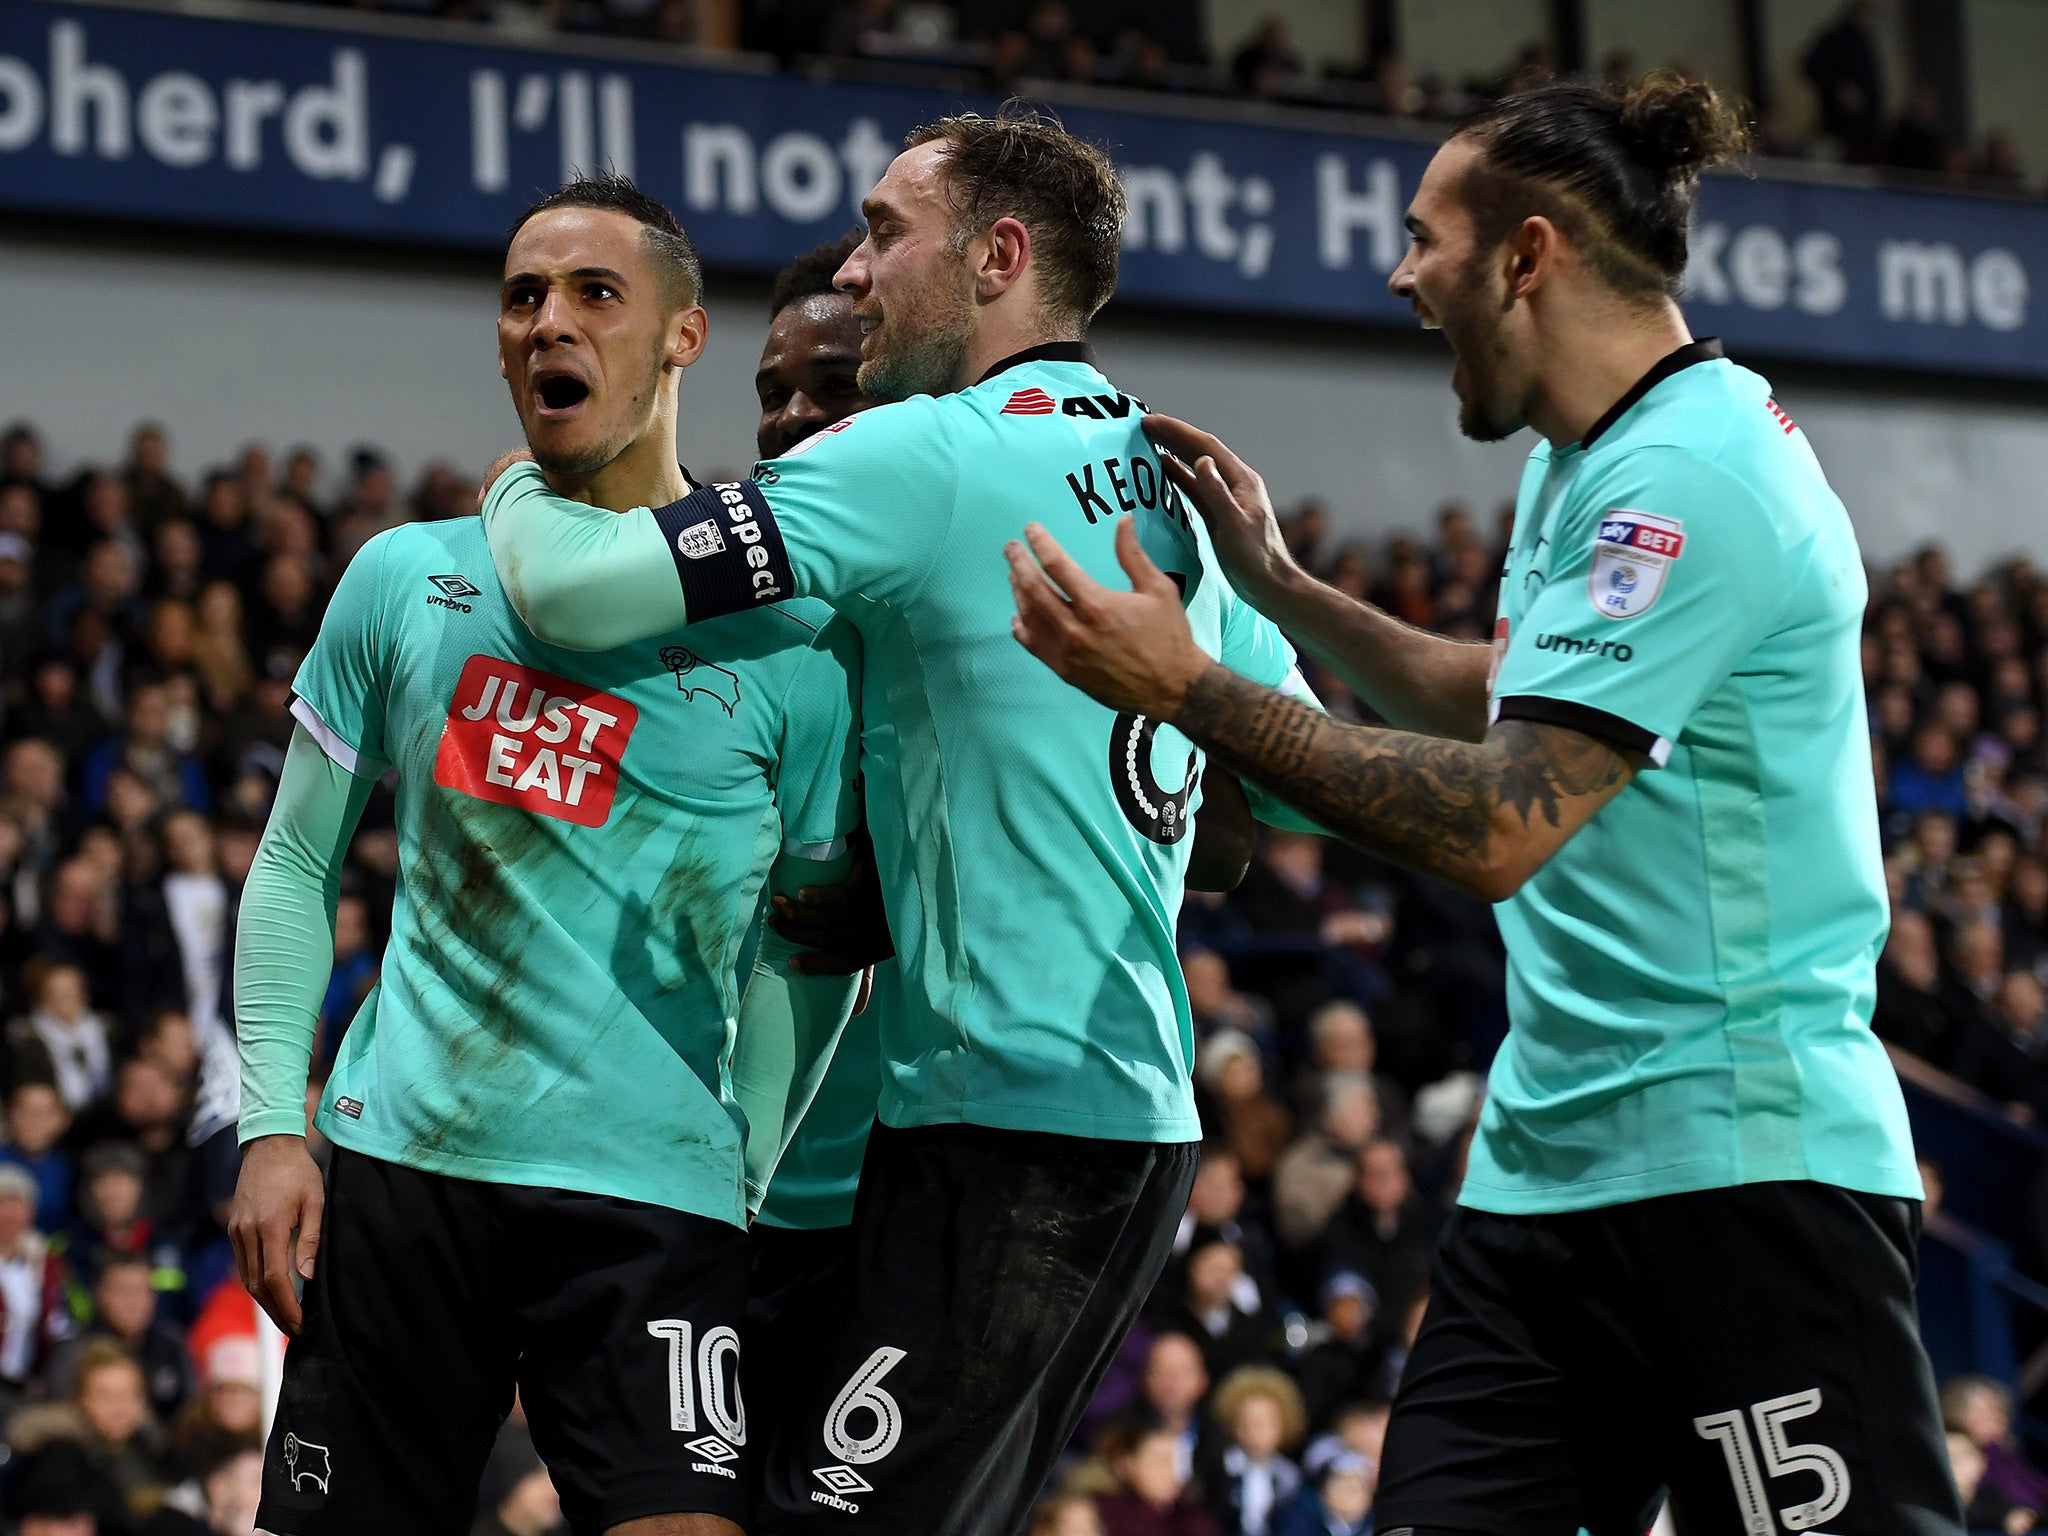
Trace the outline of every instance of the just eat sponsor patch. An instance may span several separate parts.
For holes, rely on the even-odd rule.
[[[1611,509],[1601,519],[1588,586],[1589,600],[1602,616],[1616,620],[1639,616],[1655,604],[1670,568],[1681,557],[1685,543],[1682,521],[1628,509]]]
[[[635,706],[613,695],[520,664],[476,654],[462,668],[434,764],[437,784],[481,799],[586,826],[603,825],[615,798],[620,764],[638,717]]]

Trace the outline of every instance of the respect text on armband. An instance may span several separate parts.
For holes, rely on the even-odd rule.
[[[797,594],[794,575],[782,535],[773,513],[756,482],[723,482],[701,487],[679,501],[654,510],[653,514],[672,555],[692,621],[740,611],[762,604],[780,602]]]

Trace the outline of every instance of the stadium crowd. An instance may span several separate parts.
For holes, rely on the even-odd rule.
[[[1036,90],[1048,82],[1128,91],[1246,99],[1421,123],[1451,123],[1485,101],[1560,78],[1558,53],[1548,40],[1505,38],[1498,67],[1459,79],[1412,67],[1386,39],[1370,40],[1361,59],[1315,66],[1303,55],[1282,16],[1266,16],[1247,36],[1216,36],[1200,0],[819,0],[345,0],[353,8],[442,16],[524,36],[569,32],[773,55],[787,67],[895,75],[991,91]],[[1887,89],[1876,7],[1852,2],[1813,35],[1799,57],[1799,77],[1811,96],[1794,111],[1779,103],[1759,121],[1759,152],[1781,158],[1838,162],[2013,194],[2039,194],[2044,184],[2024,172],[2012,133],[1994,124],[1972,144],[1955,137],[1935,89],[1917,83],[1900,99]],[[1618,50],[1598,62],[1600,77],[1623,86],[1658,64],[1690,77],[1698,72],[1687,59],[1642,59]]]
[[[0,1006],[5,1145],[0,1147],[0,1502],[23,1536],[250,1531],[261,1455],[256,1311],[234,1275],[220,1221],[233,1182],[236,1075],[229,979],[237,903],[291,734],[290,685],[338,573],[368,537],[404,521],[469,515],[473,485],[447,466],[430,467],[407,493],[375,451],[356,452],[334,484],[314,451],[248,448],[235,464],[181,480],[161,429],[139,426],[120,460],[57,474],[31,425],[0,436]],[[1061,1536],[1334,1536],[1367,1531],[1387,1406],[1424,1304],[1433,1238],[1456,1192],[1488,1062],[1506,1027],[1503,952],[1487,906],[1313,836],[1269,831],[1237,892],[1188,900],[1181,931],[1207,1144],[1173,1261],[1096,1401],[1038,1529]],[[1894,923],[1881,968],[1876,1028],[2025,1126],[2048,1120],[2048,579],[2019,559],[1964,584],[1935,547],[1874,576],[1864,655]],[[1510,516],[1444,506],[1430,535],[1351,543],[1313,501],[1287,524],[1302,563],[1411,622],[1474,641],[1487,635]],[[355,1008],[373,985],[398,862],[389,798],[380,789],[354,842],[340,897],[313,1092]],[[1963,1377],[1943,1398],[1976,1527],[2019,1535],[2048,1504],[2048,1474],[2015,1449],[2012,1400],[1997,1382]],[[487,1477],[479,1531],[540,1536],[560,1519],[544,1472],[515,1424]],[[1364,717],[1337,679],[1313,678],[1336,715]],[[2048,1251],[2021,1260],[2048,1275]]]

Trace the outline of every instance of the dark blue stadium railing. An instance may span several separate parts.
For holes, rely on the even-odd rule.
[[[1923,1337],[1939,1379],[1971,1371],[2011,1384],[2023,1401],[2024,1350],[2041,1351],[2048,1336],[2048,1287],[2020,1272],[2014,1261],[2014,1245],[2030,1238],[2027,1227],[2040,1184],[2048,1177],[2048,1136],[2011,1121],[1983,1095],[1905,1052],[1893,1051],[1919,1154],[1940,1167],[1944,1191],[1940,1212],[1928,1223],[1921,1249],[1920,1314]],[[2048,1422],[2022,1414],[2016,1427],[2039,1449],[2048,1450]]]

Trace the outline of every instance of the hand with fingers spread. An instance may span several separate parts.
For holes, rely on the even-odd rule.
[[[1256,607],[1301,572],[1288,549],[1261,476],[1215,436],[1174,417],[1153,412],[1144,418],[1144,431],[1161,452],[1165,473],[1203,515],[1219,558],[1233,586]]]
[[[246,1147],[227,1226],[241,1279],[246,1289],[288,1336],[298,1336],[304,1323],[294,1281],[312,1279],[320,1237],[325,1195],[321,1174],[301,1135],[274,1135],[255,1138]]]
[[[863,828],[850,839],[854,861],[847,879],[839,884],[803,886],[794,896],[773,895],[767,922],[784,938],[805,948],[789,960],[790,969],[803,975],[852,975],[894,956],[895,946],[887,924],[871,842]]]
[[[1119,560],[1134,585],[1130,592],[1113,591],[1091,578],[1040,525],[1029,524],[1025,543],[1011,540],[1005,551],[1018,610],[1011,624],[1016,639],[1060,676],[1110,707],[1170,720],[1191,685],[1213,662],[1195,643],[1178,587],[1144,554],[1132,519],[1120,519],[1114,532]]]

